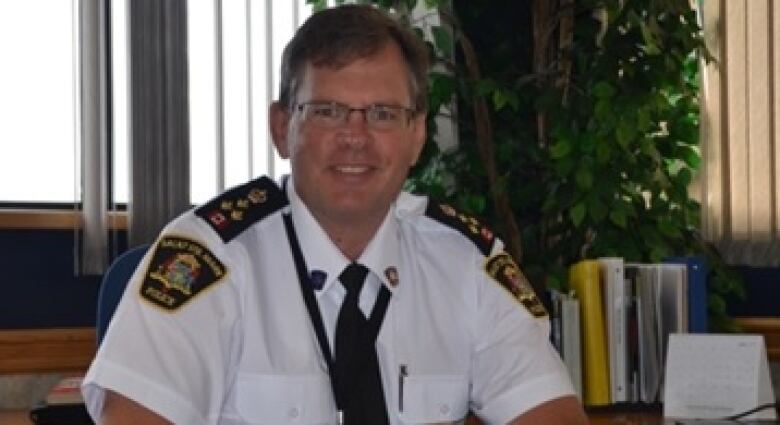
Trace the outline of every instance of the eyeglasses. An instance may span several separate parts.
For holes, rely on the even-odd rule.
[[[318,127],[326,129],[338,129],[346,124],[352,112],[359,111],[363,113],[367,125],[370,129],[378,131],[392,131],[406,128],[415,111],[409,108],[391,105],[375,104],[360,108],[356,108],[337,102],[305,102],[294,106],[295,110],[301,112],[303,121]]]

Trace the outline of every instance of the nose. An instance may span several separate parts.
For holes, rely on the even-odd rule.
[[[348,127],[357,126],[365,130],[368,126],[367,119],[367,110],[362,108],[352,108],[347,112],[346,125]]]
[[[339,131],[339,140],[343,143],[353,148],[362,148],[368,140],[369,136],[368,126],[365,115],[366,111],[361,109],[354,109],[349,111],[346,122]]]

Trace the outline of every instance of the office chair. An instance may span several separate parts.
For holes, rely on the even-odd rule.
[[[149,247],[145,244],[129,249],[116,258],[104,274],[98,294],[97,303],[97,314],[96,333],[98,346],[100,345],[120,299],[129,280]],[[48,398],[33,406],[29,412],[29,418],[34,424],[40,425],[93,424],[82,400],[59,402],[52,401]],[[50,393],[55,390],[67,380],[61,380]],[[74,387],[71,382],[69,388]]]
[[[120,299],[129,280],[149,247],[149,245],[145,244],[127,250],[114,260],[104,275],[101,284],[98,294],[97,303],[97,321],[96,325],[97,341],[98,346],[100,345]]]

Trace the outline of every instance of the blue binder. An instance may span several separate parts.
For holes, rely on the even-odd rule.
[[[709,269],[703,256],[683,256],[679,257],[669,257],[663,261],[670,263],[684,264],[687,266],[688,282],[688,311],[689,333],[704,333],[708,332],[708,319],[707,306],[708,302],[707,279]]]

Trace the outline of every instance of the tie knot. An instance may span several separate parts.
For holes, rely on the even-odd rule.
[[[368,272],[368,269],[364,266],[358,263],[353,262],[345,268],[339,277],[339,279],[346,289],[348,294],[358,294],[364,282]]]

